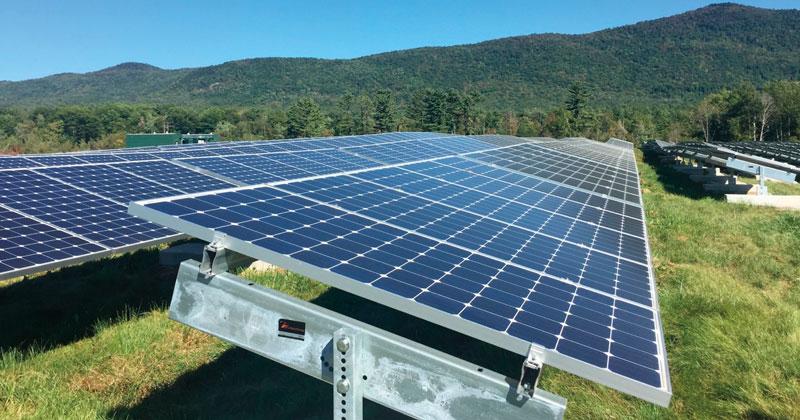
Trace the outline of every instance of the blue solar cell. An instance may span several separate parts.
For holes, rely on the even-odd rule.
[[[528,143],[511,147],[472,154],[468,157],[499,166],[579,188],[599,194],[606,194],[635,204],[639,204],[639,197],[638,178],[633,170],[582,158],[569,154],[556,151],[536,144]]]
[[[380,166],[379,163],[351,154],[337,150],[325,150],[323,151],[316,151],[298,152],[298,154],[304,158],[313,162],[333,168],[338,172],[342,172],[367,169],[368,168]]]
[[[300,166],[309,166],[311,162],[300,159],[289,153],[276,154],[252,156],[241,156],[229,157],[230,160],[237,163],[260,171],[271,176],[270,180],[279,179],[281,180],[302,178],[324,173],[330,173],[332,169],[318,173],[307,171]]]
[[[116,156],[123,161],[130,162],[155,160],[160,159],[156,156],[151,154],[145,153],[115,153],[115,157]]]

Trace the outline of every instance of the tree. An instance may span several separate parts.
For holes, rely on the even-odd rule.
[[[374,106],[372,101],[367,95],[361,95],[356,99],[355,110],[355,134],[366,134],[373,133],[375,124],[374,119]]]
[[[543,128],[543,135],[550,137],[558,138],[571,136],[572,133],[569,122],[571,115],[568,110],[562,108],[551,112],[545,117]]]
[[[396,131],[397,129],[397,113],[395,100],[391,91],[386,89],[382,89],[377,91],[375,95],[374,118],[374,128],[378,133]]]
[[[591,95],[585,83],[577,81],[572,83],[568,90],[568,98],[565,104],[566,109],[571,112],[572,118],[576,121],[580,120],[586,108]]]
[[[325,128],[325,118],[318,104],[312,98],[301,98],[294,104],[289,109],[287,113],[287,136],[291,138],[302,137],[310,137],[322,135]]]
[[[519,120],[514,113],[509,111],[504,114],[503,121],[503,127],[504,133],[509,135],[516,136],[519,126]]]
[[[766,92],[762,92],[760,96],[761,104],[759,137],[758,140],[763,142],[766,131],[775,111],[775,105],[774,100],[770,94]]]
[[[336,108],[333,114],[332,123],[332,127],[335,135],[351,135],[356,133],[356,116],[354,110],[354,96],[348,92],[337,102]]]
[[[751,83],[743,83],[734,89],[727,98],[727,108],[723,118],[729,129],[729,137],[721,139],[724,141],[738,141],[749,140],[756,141],[758,138],[758,123],[762,106],[759,93]]]
[[[693,115],[695,121],[700,125],[705,142],[712,142],[714,135],[714,129],[716,128],[717,122],[722,112],[721,96],[717,94],[712,94],[703,99],[698,105]]]
[[[442,90],[432,89],[431,88],[416,91],[408,109],[409,117],[416,122],[416,128],[422,131],[442,132],[449,131],[447,104],[448,102],[447,94]]]
[[[793,139],[800,139],[800,81],[783,81],[774,81],[767,84],[764,90],[773,98],[775,105],[775,111],[773,129],[773,135],[775,140],[782,141]]]
[[[481,100],[480,94],[476,92],[462,92],[459,97],[458,106],[456,110],[457,127],[456,131],[462,134],[475,134],[477,131],[477,121],[478,117],[477,106]]]

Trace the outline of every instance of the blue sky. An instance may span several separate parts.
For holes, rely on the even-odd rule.
[[[399,0],[386,3],[366,0],[338,1],[198,0],[194,1],[110,0],[2,0],[0,6],[0,80],[22,80],[56,73],[93,71],[127,61],[145,62],[164,68],[198,67],[244,58],[274,56],[336,58],[348,58],[407,48],[471,43],[502,37],[544,32],[583,33],[666,16],[701,7],[712,2],[685,0],[641,0],[471,1]],[[800,8],[800,0],[753,0],[744,4],[772,8]]]

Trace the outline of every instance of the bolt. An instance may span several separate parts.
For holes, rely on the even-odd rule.
[[[342,353],[346,353],[349,349],[351,344],[349,338],[345,337],[341,337],[336,343],[336,346],[338,350]]]
[[[348,379],[342,379],[336,382],[336,389],[338,393],[344,395],[348,392],[350,387],[350,383]]]

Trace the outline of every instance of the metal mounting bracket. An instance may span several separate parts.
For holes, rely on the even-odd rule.
[[[200,271],[207,277],[235,270],[236,268],[246,266],[252,263],[254,259],[230,250],[225,245],[224,238],[218,238],[205,246],[202,255],[202,261],[200,265]]]
[[[520,395],[525,395],[530,398],[533,398],[543,369],[543,364],[540,353],[531,345],[528,355],[522,365],[520,379],[517,388],[517,393]]]

